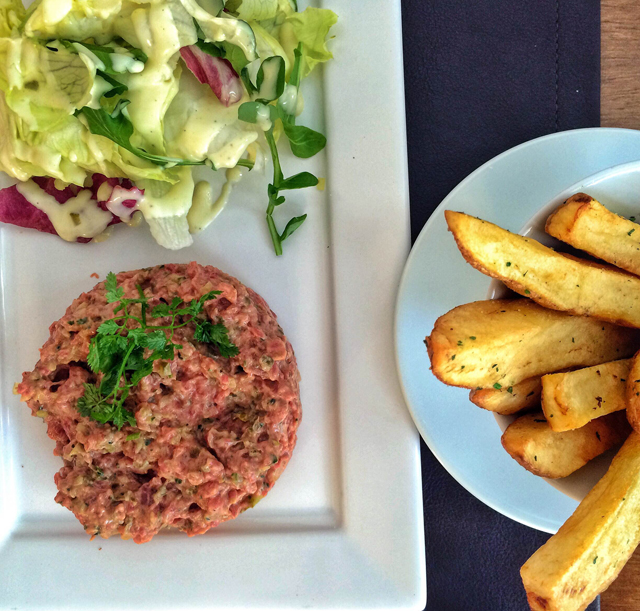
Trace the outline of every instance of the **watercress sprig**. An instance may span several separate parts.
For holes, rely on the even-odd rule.
[[[285,197],[279,193],[284,190],[300,189],[318,185],[318,178],[308,172],[302,172],[285,179],[282,170],[274,134],[274,127],[277,120],[281,120],[284,133],[289,140],[292,152],[296,157],[309,158],[321,151],[327,145],[325,136],[309,128],[295,124],[295,108],[291,113],[280,103],[274,105],[265,103],[273,100],[259,98],[254,101],[243,103],[239,108],[238,115],[240,120],[251,123],[258,123],[268,119],[269,129],[265,130],[265,137],[271,153],[273,164],[273,181],[268,186],[268,204],[266,214],[267,224],[276,255],[282,255],[283,251],[282,243],[298,229],[307,218],[306,214],[291,218],[286,225],[281,234],[278,230],[273,215],[276,208],[284,203]],[[296,89],[296,99],[299,89],[302,61],[302,42],[295,51],[295,60],[288,83]],[[280,83],[284,82],[284,62],[282,61],[279,68],[280,73],[274,81],[278,97],[283,93]],[[253,94],[257,96],[263,95],[262,81],[257,81]],[[261,65],[258,75],[263,70]]]
[[[238,349],[229,338],[227,328],[221,323],[215,324],[200,316],[206,302],[216,298],[220,291],[210,291],[200,298],[186,303],[177,296],[168,304],[162,303],[151,309],[142,289],[138,287],[139,298],[125,299],[123,287],[118,287],[116,275],[109,272],[105,285],[107,302],[117,304],[114,308],[114,317],[101,324],[90,343],[87,362],[95,374],[103,373],[100,384],[84,384],[84,395],[77,401],[77,409],[84,416],[102,423],[110,422],[119,429],[126,424],[136,426],[135,416],[126,408],[125,403],[131,391],[143,378],[152,373],[154,360],[173,360],[176,350],[183,347],[173,342],[175,330],[190,325],[194,326],[194,340],[212,345],[222,357],[228,358],[238,354]],[[170,323],[163,325],[149,324],[149,319],[171,318]],[[136,305],[136,314],[132,312]]]

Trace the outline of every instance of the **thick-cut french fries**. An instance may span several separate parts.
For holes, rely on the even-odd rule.
[[[485,274],[503,281],[508,287],[546,307],[579,315],[584,315],[631,327],[640,327],[640,278],[614,268],[562,255],[532,239],[511,233],[493,224],[462,213],[446,210],[445,214],[449,229],[453,234],[462,255],[474,267]]]
[[[583,193],[578,193],[569,199],[548,218],[545,229],[547,233],[573,246],[632,273],[640,276],[640,225],[635,223],[612,212],[590,196]]]
[[[597,595],[608,587],[618,574],[640,541],[640,435],[633,432],[615,457],[608,471],[584,499],[574,513],[552,538],[530,557],[520,570],[531,609],[535,611],[583,611]]]
[[[630,369],[626,386],[626,401],[627,417],[630,423],[636,432],[640,433],[640,351],[630,360]]]
[[[527,299],[511,300],[491,300],[471,303],[455,308],[437,320],[431,335],[425,339],[433,373],[446,384],[474,389],[481,388],[508,389],[525,379],[572,367],[582,367],[631,356],[639,344],[640,332],[601,322],[593,318],[574,316],[544,308]]]
[[[484,388],[471,390],[469,397],[471,402],[484,409],[503,415],[511,415],[523,410],[539,405],[541,395],[542,385],[540,377],[534,377],[522,381],[514,385],[510,388]]]
[[[542,408],[551,428],[558,432],[581,428],[590,421],[603,415],[626,409],[626,383],[629,376],[630,359],[623,359],[569,372],[546,375],[542,377]]]
[[[521,416],[506,429],[502,436],[502,444],[505,450],[521,465],[530,472],[543,477],[552,478],[566,477],[612,447],[621,444],[631,432],[631,428],[627,421],[624,413],[610,414],[589,422],[582,428],[564,432],[553,432],[541,412]]]

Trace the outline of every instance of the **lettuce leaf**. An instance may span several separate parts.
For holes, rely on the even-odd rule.
[[[90,102],[95,75],[95,69],[79,56],[62,49],[55,52],[42,45],[25,38],[0,38],[0,90],[4,91],[6,103],[25,123],[31,130],[43,131],[55,128],[77,109]]]
[[[139,207],[150,228],[152,235],[158,244],[168,249],[177,250],[191,245],[193,240],[189,232],[187,214],[192,204],[194,185],[191,167],[182,167],[177,170],[178,182],[172,186],[152,180],[142,180],[137,185],[145,191],[145,196]]]
[[[22,4],[21,0],[0,0],[0,37],[7,37],[11,36],[12,32],[19,27],[25,15],[25,10]]]
[[[292,29],[297,41],[303,42],[303,77],[307,76],[314,68],[318,64],[333,58],[332,54],[328,49],[326,45],[330,28],[337,22],[337,16],[332,10],[309,7],[300,13],[294,13],[286,18],[286,22]]]
[[[113,37],[113,25],[119,15],[130,15],[135,8],[135,4],[126,0],[69,0],[62,2],[58,0],[42,0],[28,10],[23,32],[29,37],[46,39],[65,38],[80,41],[90,38],[94,38],[96,43],[100,44],[109,40]]]

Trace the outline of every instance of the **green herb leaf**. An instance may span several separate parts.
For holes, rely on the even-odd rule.
[[[90,343],[87,360],[92,371],[102,375],[97,384],[84,384],[85,392],[77,403],[77,409],[84,416],[102,423],[111,423],[119,429],[126,424],[136,426],[135,416],[126,408],[125,403],[131,392],[144,378],[152,373],[155,359],[173,360],[176,349],[182,349],[181,345],[173,343],[166,334],[172,338],[176,329],[189,325],[194,325],[196,339],[214,345],[222,357],[236,356],[238,348],[230,341],[226,327],[222,323],[214,324],[196,317],[202,313],[206,302],[216,298],[220,291],[211,291],[187,303],[177,296],[172,299],[170,304],[160,304],[151,310],[151,316],[157,318],[172,318],[169,325],[148,325],[146,314],[149,305],[142,288],[138,286],[138,298],[125,299],[123,287],[118,287],[116,274],[108,273],[105,285],[107,302],[116,304],[113,313],[124,312],[115,318],[107,320],[100,325]],[[140,315],[133,311],[132,307],[139,307]]]
[[[105,283],[106,293],[106,298],[108,303],[113,303],[118,301],[122,298],[124,294],[124,290],[120,287],[119,289],[117,286],[117,277],[113,272],[109,272],[106,279]]]
[[[206,42],[199,38],[195,44],[201,50],[209,55],[213,57],[224,58],[226,54],[224,49],[215,44],[211,42]]]
[[[280,240],[283,241],[295,232],[302,224],[306,220],[307,216],[306,214],[300,216],[292,218],[287,224],[283,232],[280,237]]]
[[[131,122],[122,111],[130,100],[120,100],[113,113],[109,114],[106,110],[84,107],[78,110],[75,114],[82,114],[86,119],[88,127],[92,134],[105,137],[139,157],[157,165],[169,167],[187,165],[187,166],[204,165],[209,163],[205,160],[199,161],[193,161],[152,154],[132,145],[130,139],[133,134],[133,126]]]
[[[99,326],[97,330],[98,335],[114,335],[119,332],[121,328],[115,320],[111,319],[106,321]]]
[[[128,90],[128,87],[111,76],[105,72],[101,70],[96,70],[96,74],[105,80],[112,88],[108,91],[103,94],[104,97],[109,98],[113,97],[117,95],[121,95]]]
[[[318,184],[318,178],[308,172],[301,172],[282,181],[279,188],[281,190],[287,190],[300,189],[315,186]]]
[[[168,304],[162,303],[154,307],[151,311],[151,316],[155,318],[159,318],[166,317],[170,315],[170,308]]]
[[[229,357],[237,355],[239,351],[237,347],[230,340],[228,336],[228,331],[222,323],[214,324],[208,321],[197,323],[194,338],[197,341],[214,345],[219,350],[221,355],[225,357]]]
[[[235,71],[239,76],[249,62],[243,50],[236,45],[224,41],[217,44],[226,52],[224,56],[230,63]]]
[[[292,153],[299,158],[309,158],[315,155],[325,147],[326,143],[326,137],[320,133],[304,126],[292,125],[288,123],[283,123],[284,131],[290,142]]]

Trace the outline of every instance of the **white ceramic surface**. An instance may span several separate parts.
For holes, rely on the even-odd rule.
[[[479,168],[452,191],[432,215],[413,247],[401,282],[396,311],[396,339],[397,361],[405,397],[419,430],[429,447],[447,470],[469,491],[492,508],[519,522],[551,533],[556,532],[606,467],[607,456],[553,486],[523,469],[501,448],[500,435],[508,420],[501,419],[498,427],[494,415],[473,405],[468,401],[468,391],[444,386],[429,372],[429,362],[423,340],[430,333],[436,318],[457,305],[486,298],[493,294],[496,285],[465,262],[446,227],[444,209],[462,211],[490,221],[510,230],[541,237],[544,215],[576,191],[586,191],[620,214],[628,216],[640,213],[640,163],[629,163],[640,159],[640,132],[628,130],[595,128],[560,133],[537,139],[506,152]],[[545,243],[554,243],[545,236]]]
[[[307,223],[285,245],[285,257],[275,258],[264,221],[267,177],[249,173],[235,191],[229,206],[191,248],[171,253],[156,245],[145,228],[117,230],[108,242],[87,245],[69,244],[51,236],[4,226],[0,234],[0,609],[237,609],[284,608],[423,609],[426,596],[424,542],[418,435],[402,400],[393,357],[392,313],[397,287],[409,245],[400,1],[370,0],[366,12],[349,0],[326,2],[340,16],[333,48],[337,60],[306,82],[304,123],[327,133],[327,151],[305,162],[284,154],[283,166],[287,175],[307,169],[327,179],[326,191],[306,190],[287,195],[288,215],[309,212]],[[61,466],[43,426],[12,393],[13,382],[34,365],[50,323],[61,316],[72,299],[95,284],[94,271],[103,279],[107,272],[189,260],[216,265],[251,286],[268,301],[295,348],[302,376],[303,418],[293,459],[272,492],[256,508],[200,537],[190,539],[181,533],[162,533],[144,546],[116,539],[90,541],[70,512],[54,503],[54,474]],[[367,61],[375,47],[376,63]],[[383,116],[386,128],[376,127]]]

